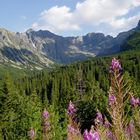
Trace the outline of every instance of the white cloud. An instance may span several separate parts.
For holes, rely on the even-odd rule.
[[[136,21],[140,20],[140,13],[137,14],[137,15],[127,18],[124,17],[120,19],[113,19],[110,23],[111,26],[115,28],[120,29],[125,28],[127,31],[127,29],[133,27],[131,26],[136,26],[137,22]]]
[[[114,19],[110,22],[109,26],[110,24],[110,33],[108,34],[115,36],[119,33],[123,31],[128,31],[128,30],[133,28],[137,26],[138,22],[140,19],[140,13],[139,13],[134,16],[127,18],[124,17],[119,19]]]
[[[55,6],[47,10],[43,11],[40,15],[40,19],[35,23],[31,26],[35,29],[44,29],[52,31],[56,33],[72,32],[77,31],[83,30],[86,28],[98,26],[101,24],[105,24],[107,25],[116,33],[115,31],[119,31],[123,29],[128,29],[134,26],[134,25],[140,18],[140,13],[137,13],[136,15],[129,17],[126,18],[127,13],[129,15],[130,10],[132,10],[136,7],[140,6],[140,0],[86,0],[82,2],[78,2],[73,10],[66,6],[60,6],[62,7]]]
[[[43,11],[40,15],[41,16],[39,22],[38,24],[38,22],[33,24],[32,27],[36,29],[40,28],[42,29],[46,29],[57,32],[65,31],[70,30],[78,30],[81,28],[76,24],[74,22],[73,17],[73,13],[70,12],[70,8],[65,6],[60,7],[56,6],[53,7],[48,10]]]
[[[102,22],[108,22],[112,20],[114,18],[121,16],[126,15],[133,6],[134,8],[133,0],[93,0],[87,0],[82,3],[78,3],[76,6],[76,8],[75,15],[76,13],[78,18],[82,20],[82,23],[90,24],[94,24],[96,23],[98,24]],[[139,3],[140,5],[140,2]]]

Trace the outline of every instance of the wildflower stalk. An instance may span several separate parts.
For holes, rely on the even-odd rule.
[[[67,134],[67,140],[83,140],[83,139],[80,132],[79,127],[79,126],[76,121],[75,116],[76,110],[74,105],[70,100],[69,105],[67,111],[68,119]]]
[[[124,132],[125,121],[124,120],[125,116],[124,111],[124,103],[126,98],[125,97],[123,91],[123,76],[121,75],[121,71],[122,69],[120,64],[119,61],[114,58],[112,61],[111,68],[110,66],[111,80],[111,86],[109,92],[110,95],[114,96],[114,100],[115,99],[113,104],[111,104],[111,101],[108,108],[108,110],[111,116],[112,120],[112,126],[113,132],[117,140],[127,140],[127,139]]]
[[[49,140],[49,132],[50,128],[49,117],[49,112],[45,109],[42,114],[43,124],[43,140]]]
[[[136,104],[133,108],[133,118],[135,125],[135,130],[134,130],[136,134],[136,136],[134,137],[140,138],[140,110]]]
[[[32,128],[31,128],[28,134],[29,135],[29,139],[32,140],[36,139],[35,138],[35,130]]]
[[[131,95],[130,90],[132,88],[128,87],[128,82],[125,82],[124,78],[121,72],[122,72],[122,69],[120,64],[118,60],[114,58],[112,59],[112,63],[110,67],[111,84],[108,94],[109,92],[109,100],[108,98],[109,103],[108,107],[108,111],[111,117],[111,122],[106,129],[102,126],[105,126],[105,122],[104,122],[101,114],[99,113],[97,113],[97,118],[96,116],[95,122],[99,122],[97,127],[98,131],[100,134],[102,139],[119,140],[128,140],[139,139],[140,137],[139,130],[140,132],[140,111],[138,107],[139,105],[140,107],[140,102],[139,98],[135,98]],[[132,110],[132,115],[133,113],[131,120],[128,121],[129,118],[128,115],[129,112],[125,112],[125,106],[128,100],[128,98],[130,102],[129,109],[131,108]],[[106,132],[106,137],[105,135]]]

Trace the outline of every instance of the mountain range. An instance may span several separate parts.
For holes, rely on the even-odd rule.
[[[9,64],[14,67],[18,67],[20,68],[21,66],[39,69],[52,66],[54,64],[66,64],[81,60],[84,60],[92,57],[99,56],[107,55],[117,53],[124,50],[120,47],[126,44],[127,39],[131,37],[134,33],[140,29],[140,20],[137,26],[137,27],[125,32],[120,33],[115,37],[113,37],[109,35],[105,36],[104,34],[100,33],[89,33],[83,36],[71,37],[66,37],[60,36],[45,30],[45,31],[41,30],[37,31],[30,29],[23,33],[16,32],[11,32],[5,29],[0,29],[0,64]]]

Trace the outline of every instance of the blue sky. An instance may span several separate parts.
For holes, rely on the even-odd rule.
[[[65,36],[73,36],[82,35],[91,32],[102,32],[106,34],[117,35],[119,32],[128,30],[136,26],[138,21],[140,18],[140,0],[21,0],[1,0],[0,9],[0,28],[5,28],[12,31],[16,31],[23,32],[31,27],[35,30],[43,29],[41,30],[49,30],[57,34]]]

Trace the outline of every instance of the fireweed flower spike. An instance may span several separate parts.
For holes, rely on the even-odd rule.
[[[86,129],[83,134],[83,136],[84,140],[90,140],[91,138],[90,134],[88,133],[87,129]]]
[[[124,118],[126,118],[127,117],[124,112],[125,112],[124,107],[125,107],[125,103],[127,98],[126,97],[128,93],[128,90],[124,95],[124,91],[123,89],[125,88],[124,83],[125,82],[123,78],[122,72],[122,68],[120,62],[115,58],[113,58],[110,67],[110,86],[111,86],[108,93],[109,93],[108,101],[109,105],[108,108],[107,108],[111,118],[111,122],[112,122],[110,126],[114,136],[116,140],[126,140],[126,137],[124,133],[124,129],[125,123]],[[110,132],[109,131],[107,135],[111,138],[112,137]]]
[[[107,120],[105,120],[104,125],[105,128],[109,128],[110,124]]]
[[[46,110],[44,110],[42,114],[42,116],[44,119],[48,119],[49,116],[49,112]]]
[[[113,58],[110,66],[110,73],[114,75],[116,77],[114,77],[117,81],[121,79],[122,73],[122,68],[120,63],[119,60],[118,60],[115,58]],[[113,78],[113,77],[112,76],[112,78]]]
[[[106,134],[108,138],[108,139],[112,140],[116,140],[114,136],[110,130],[109,129],[106,133]]]
[[[82,135],[81,134],[79,128],[80,128],[76,121],[75,115],[76,111],[75,105],[70,101],[67,109],[68,120],[67,133],[67,140],[71,140],[75,139],[76,140],[80,138],[78,137]]]
[[[43,123],[43,135],[45,139],[46,139],[48,132],[50,128],[49,116],[49,112],[45,109],[42,113],[42,117],[43,121],[42,119]]]
[[[113,94],[109,94],[109,105],[111,106],[116,102],[116,98]]]
[[[98,132],[96,131],[92,132],[90,132],[91,136],[92,136],[92,140],[100,140],[100,137]]]
[[[35,138],[35,132],[33,128],[31,128],[28,135],[30,136],[28,137],[32,140]]]
[[[67,127],[69,133],[76,134],[78,134],[80,132],[73,127],[74,126],[68,125],[68,129]]]
[[[137,99],[136,97],[135,102],[137,105],[140,105],[140,101],[138,97]]]
[[[68,116],[69,115],[73,115],[76,111],[74,104],[70,101],[69,104],[67,111]]]
[[[43,123],[44,127],[46,128],[50,126],[50,123],[46,121],[46,122]]]
[[[103,114],[102,116],[101,112],[98,111],[96,115],[95,123],[98,124],[103,124]]]
[[[92,131],[88,132],[86,129],[83,134],[83,136],[84,140],[100,140],[100,137],[98,132],[96,131]]]
[[[73,133],[75,132],[75,129],[70,125],[69,124],[67,130],[68,128],[68,132]]]
[[[126,129],[125,134],[128,136],[132,134],[133,134],[135,126],[134,127],[134,122],[135,121],[131,120]]]
[[[110,68],[110,72],[112,73],[113,72],[122,70],[121,64],[119,62],[116,58],[113,58],[112,61]]]
[[[134,98],[132,95],[130,98],[130,104],[133,106],[137,105],[135,106],[140,105],[140,101],[139,98]]]
[[[130,98],[130,103],[131,105],[135,105],[135,98],[133,97]]]

